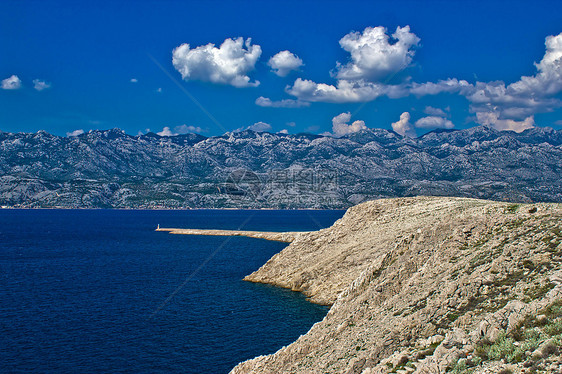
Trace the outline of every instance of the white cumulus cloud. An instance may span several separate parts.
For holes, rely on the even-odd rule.
[[[131,78],[130,81],[132,83],[137,83],[138,81],[139,80],[135,78]]]
[[[332,119],[332,130],[334,136],[339,137],[349,134],[361,131],[362,130],[366,130],[367,128],[364,121],[360,120],[355,121],[350,124],[348,124],[351,119],[351,114],[348,112],[342,113],[336,116]]]
[[[16,90],[20,88],[21,88],[22,84],[20,79],[17,75],[13,75],[1,81],[1,88],[7,90]]]
[[[78,129],[71,132],[68,132],[66,133],[67,137],[75,137],[80,135],[84,133],[84,130],[82,129]]]
[[[562,106],[562,101],[557,97],[562,91],[562,33],[545,37],[545,54],[539,63],[534,63],[538,73],[532,76],[522,76],[518,81],[508,84],[502,81],[478,82],[471,84],[466,81],[453,78],[437,82],[417,83],[411,84],[410,93],[419,96],[443,93],[456,93],[467,98],[470,104],[470,110],[478,116],[481,112],[479,123],[489,123],[499,129],[514,129],[514,131],[534,125],[534,114],[541,112],[549,112]]]
[[[420,39],[414,34],[410,32],[409,26],[398,27],[392,35],[388,35],[386,27],[368,27],[362,32],[353,32],[346,35],[340,40],[341,47],[352,55],[349,62],[345,64],[338,63],[331,75],[337,79],[336,84],[317,83],[313,81],[299,78],[292,85],[286,88],[286,92],[304,101],[340,103],[353,102],[368,102],[385,95],[391,98],[403,97],[409,95],[409,86],[405,83],[390,85],[380,81],[390,78],[410,65],[415,52],[415,48],[419,43]]]
[[[172,131],[169,126],[165,126],[162,131],[158,132],[157,131],[157,135],[162,136],[175,136],[179,134],[173,132]]]
[[[215,83],[231,85],[237,87],[259,86],[259,81],[251,82],[250,78],[247,74],[253,69],[262,52],[260,45],[251,45],[251,38],[246,39],[239,37],[237,38],[227,38],[218,48],[212,43],[191,49],[190,44],[183,44],[174,49],[172,62],[174,67],[182,76],[183,80],[198,80]]]
[[[471,111],[476,112],[489,112],[491,107],[496,111],[500,112],[501,116],[510,117],[514,119],[522,119],[539,112],[551,111],[560,105],[560,100],[553,97],[548,97],[542,92],[525,92],[515,93],[511,88],[513,84],[506,86],[504,82],[500,81],[486,83],[477,82],[471,92],[465,96],[471,104]]]
[[[404,112],[400,115],[400,119],[398,121],[391,124],[393,131],[403,136],[416,137],[415,131],[410,121],[410,112]]]
[[[310,106],[310,103],[305,101],[290,99],[285,99],[278,101],[272,101],[271,99],[261,96],[256,99],[255,104],[259,106],[265,107],[286,108],[293,108],[306,107]]]
[[[47,82],[43,80],[38,79],[34,79],[33,81],[34,87],[35,90],[40,91],[47,89],[51,87],[51,83]]]
[[[247,128],[247,130],[249,130],[257,132],[266,132],[271,130],[272,128],[273,127],[269,124],[264,122],[259,121],[261,122],[257,122]]]
[[[162,136],[174,136],[186,134],[191,133],[200,133],[205,131],[201,128],[202,127],[197,126],[182,124],[184,125],[175,126],[172,131],[172,129],[168,126],[163,127],[162,131],[156,133],[159,135]],[[149,129],[147,129],[148,133]]]
[[[396,86],[387,86],[382,84],[360,81],[355,82],[344,80],[339,80],[336,86],[322,83],[317,83],[310,80],[305,80],[297,78],[292,87],[287,87],[286,92],[303,101],[340,103],[353,102],[365,102],[373,100],[384,95],[400,95],[400,89]]]
[[[392,39],[391,41],[385,27],[379,26],[377,27],[367,27],[362,33],[358,32],[353,32],[346,35],[339,42],[342,48],[351,54],[351,61],[344,65],[338,63],[335,73],[336,78],[348,80],[357,80],[378,81],[402,70],[409,66],[415,53],[414,49],[418,44],[420,40],[416,35],[410,32],[409,26],[401,27],[397,27],[396,31],[391,35]]]
[[[390,98],[397,98],[413,95],[419,97],[429,95],[448,94],[464,97],[468,100],[470,112],[475,113],[478,123],[486,123],[498,129],[520,131],[534,126],[534,115],[543,112],[551,112],[562,106],[562,34],[546,36],[545,41],[545,52],[541,60],[535,64],[536,74],[528,76],[522,76],[514,82],[495,81],[470,83],[465,80],[454,78],[445,79],[434,82],[412,82],[408,76],[396,83],[388,84],[388,79],[411,65],[420,40],[408,27],[398,27],[391,36],[384,27],[378,27],[368,27],[361,32],[352,32],[344,36],[340,41],[341,48],[350,53],[349,61],[337,64],[331,76],[336,79],[330,83],[319,83],[311,80],[298,78],[293,84],[285,88],[286,93],[292,95],[297,100],[274,102],[266,98],[256,99],[256,104],[264,106],[295,107],[300,102],[322,102],[335,103],[368,102],[383,96]],[[427,128],[453,128],[452,122],[447,119],[449,113],[441,109],[428,107],[424,110],[428,116],[416,121],[416,126]],[[403,134],[413,130],[414,126],[409,120],[396,122],[396,128]]]
[[[178,134],[197,133],[205,132],[204,131],[201,127],[197,126],[183,124],[183,125],[178,126],[174,127],[174,131]]]
[[[428,117],[423,117],[419,119],[415,122],[415,127],[420,128],[433,128],[450,129],[454,128],[454,124],[449,120],[443,117],[437,116],[426,116]]]
[[[518,94],[536,94],[541,93],[544,95],[554,95],[562,92],[562,33],[555,36],[548,36],[545,40],[545,44],[546,50],[542,60],[535,64],[538,72],[533,76],[522,76],[520,80],[508,86],[509,93]]]
[[[459,80],[455,78],[451,78],[446,80],[441,80],[436,83],[432,82],[418,83],[413,83],[409,88],[409,92],[414,95],[419,96],[432,95],[436,95],[442,93],[450,93],[469,92],[473,87],[470,83],[465,80]]]
[[[303,61],[299,57],[287,50],[284,50],[271,57],[268,63],[274,73],[278,76],[283,77],[287,76],[290,72],[294,70],[298,70],[303,65]]]
[[[510,119],[499,119],[499,114],[496,112],[491,111],[487,112],[480,112],[476,113],[477,117],[477,122],[483,125],[491,126],[497,130],[502,131],[510,130],[516,132],[521,132],[527,129],[533,128],[535,124],[534,121],[534,116],[530,116],[521,121],[518,121]]]

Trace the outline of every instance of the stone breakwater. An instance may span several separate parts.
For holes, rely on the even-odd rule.
[[[292,243],[244,280],[271,284],[302,292],[313,302],[332,306],[326,317],[293,343],[270,355],[257,357],[237,365],[230,373],[420,373],[519,373],[536,371],[559,373],[562,362],[562,206],[558,204],[514,204],[462,198],[417,197],[370,201],[351,208],[332,227],[318,231],[292,235]]]
[[[300,235],[308,233],[306,232],[268,232],[254,231],[232,230],[195,229],[164,228],[159,227],[154,231],[160,231],[169,232],[170,234],[187,235],[196,235],[219,236],[242,236],[267,240],[285,242],[289,243],[295,240]]]

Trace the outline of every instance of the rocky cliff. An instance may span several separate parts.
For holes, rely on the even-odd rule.
[[[558,204],[513,204],[461,198],[416,197],[377,200],[354,206],[329,229],[297,235],[294,241],[245,280],[272,284],[302,292],[313,302],[331,305],[328,315],[292,344],[271,355],[258,357],[240,364],[232,370],[232,374],[251,373],[462,373],[511,373],[543,371],[559,374],[562,365],[562,206]]]

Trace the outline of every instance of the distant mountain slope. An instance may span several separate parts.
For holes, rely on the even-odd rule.
[[[76,137],[57,137],[42,131],[35,133],[0,133],[0,205],[35,207],[205,207],[344,208],[367,199],[419,195],[436,195],[474,197],[498,200],[562,202],[562,132],[547,128],[534,128],[520,133],[496,131],[488,127],[476,127],[467,130],[431,132],[417,139],[405,138],[393,132],[380,129],[368,130],[338,138],[306,134],[289,135],[243,131],[210,138],[194,134],[166,137],[151,134],[131,137],[120,130],[92,131]]]

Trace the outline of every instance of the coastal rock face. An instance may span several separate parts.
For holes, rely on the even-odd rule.
[[[30,207],[199,208],[345,208],[375,198],[427,195],[454,196],[525,202],[549,201],[562,202],[562,131],[538,127],[518,133],[481,126],[460,131],[435,131],[414,140],[383,129],[370,129],[337,138],[307,134],[276,134],[247,131],[230,133],[209,138],[196,134],[162,137],[152,133],[132,137],[119,130],[93,131],[74,137],[57,137],[42,131],[33,134],[0,132],[0,206]]]
[[[460,198],[417,197],[376,200],[353,207],[330,228],[300,235],[287,247],[254,273],[246,277],[248,281],[268,283],[303,292],[314,302],[332,305],[328,315],[292,344],[271,355],[258,357],[238,365],[231,373],[417,373],[472,372],[476,373],[521,372],[532,369],[558,373],[562,363],[562,206],[558,204],[515,204]]]

